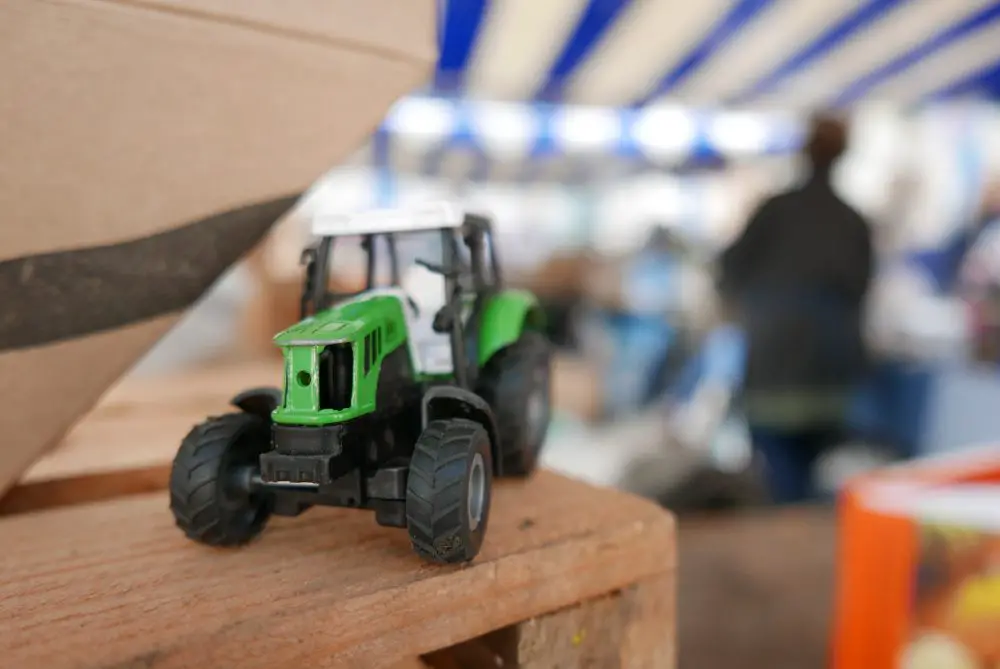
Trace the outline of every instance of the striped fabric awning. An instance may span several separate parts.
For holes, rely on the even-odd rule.
[[[679,168],[737,157],[779,154],[796,148],[801,134],[801,111],[814,108],[851,106],[876,101],[905,106],[941,99],[975,96],[1000,99],[1000,0],[546,0],[441,0],[440,58],[434,80],[421,95],[400,101],[358,160],[391,170],[460,180],[584,182],[612,178],[651,167]]]
[[[1000,86],[1000,2],[992,0],[611,0],[443,0],[441,8],[441,52],[434,85],[435,93],[501,100],[530,100],[633,108],[668,99],[696,105],[767,105],[793,109],[848,105],[864,100],[883,99],[907,105],[936,97],[975,93],[998,97]]]

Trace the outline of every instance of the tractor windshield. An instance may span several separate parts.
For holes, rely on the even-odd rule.
[[[404,233],[322,237],[315,246],[306,249],[302,259],[306,269],[306,280],[302,297],[302,317],[308,316],[337,302],[376,288],[397,287],[401,285],[403,273],[417,262],[439,264],[442,257],[442,230],[427,230]]]

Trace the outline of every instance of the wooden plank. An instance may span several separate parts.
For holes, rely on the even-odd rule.
[[[245,388],[280,384],[282,369],[278,361],[260,361],[252,363],[205,368],[173,375],[127,379],[110,390],[91,414],[75,427],[60,446],[37,462],[26,474],[21,482],[0,499],[0,515],[107,499],[120,496],[165,489],[170,465],[182,438],[191,427],[209,415],[230,411],[229,398]],[[587,366],[581,361],[559,357],[556,361],[554,377],[554,403],[556,407],[574,407],[586,412],[597,406],[596,388]]]
[[[412,553],[405,531],[379,527],[367,512],[317,508],[296,519],[276,518],[260,540],[240,550],[215,550],[191,543],[173,525],[163,493],[0,519],[0,574],[0,656],[6,666],[60,668],[234,666],[246,669],[298,666],[384,667],[652,579],[666,584],[675,567],[674,522],[669,514],[648,501],[541,472],[529,481],[504,483],[497,488],[487,541],[479,558],[470,565],[443,568],[424,564]],[[670,611],[672,591],[664,585],[651,596]],[[668,634],[672,621],[660,614],[658,631]],[[637,653],[649,642],[638,640],[633,645]],[[624,666],[665,666],[636,661]]]
[[[92,412],[71,431],[61,445],[34,464],[19,483],[0,499],[0,515],[111,498],[124,495],[165,489],[170,465],[182,438],[192,426],[209,415],[232,410],[228,400],[242,389],[281,382],[281,366],[275,361],[205,369],[173,375],[127,379],[111,389]]]
[[[521,623],[429,655],[423,660],[434,669],[475,669],[494,666],[515,669],[554,669],[582,667],[645,669],[669,669],[675,664],[673,573],[643,581],[626,589]]]

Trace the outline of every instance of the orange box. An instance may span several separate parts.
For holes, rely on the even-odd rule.
[[[1000,482],[1000,448],[992,447],[891,467],[857,479],[842,493],[838,510],[838,566],[831,666],[835,669],[931,668],[936,669],[993,669],[1000,665]]]

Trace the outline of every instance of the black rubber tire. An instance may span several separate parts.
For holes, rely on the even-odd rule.
[[[269,423],[261,417],[241,412],[211,418],[193,428],[184,439],[174,460],[170,480],[170,507],[176,522],[188,538],[212,546],[237,546],[247,543],[262,531],[271,514],[272,504],[270,497],[250,494],[233,485],[234,473],[240,468],[258,463],[260,454],[270,447]]]
[[[551,417],[551,345],[541,332],[525,331],[517,341],[495,354],[485,366],[478,392],[493,408],[498,426],[503,477],[526,477],[535,470]],[[544,405],[540,410],[541,415],[535,418],[535,426],[529,421],[530,407],[536,392],[541,394]]]
[[[480,424],[466,419],[445,419],[430,422],[417,440],[409,468],[406,499],[406,516],[409,535],[415,552],[426,560],[438,563],[457,563],[472,560],[479,552],[487,529],[490,507],[493,472],[489,435]],[[482,491],[476,514],[470,501],[470,490],[477,491],[479,483]],[[481,478],[473,471],[480,468]]]

